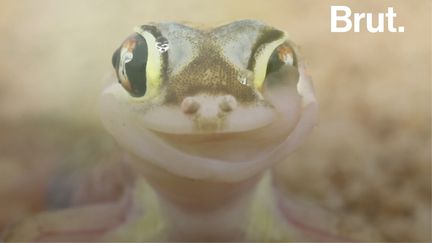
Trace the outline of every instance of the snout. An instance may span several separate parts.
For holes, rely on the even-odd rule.
[[[196,96],[191,96],[184,98],[181,104],[181,110],[185,115],[190,117],[194,123],[195,128],[200,131],[215,131],[223,129],[225,125],[225,120],[227,116],[237,108],[237,102],[235,98],[231,95],[214,96],[204,95],[198,95]]]

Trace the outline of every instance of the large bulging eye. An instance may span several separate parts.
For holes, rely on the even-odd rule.
[[[281,70],[279,69],[285,65],[296,66],[297,66],[297,62],[295,54],[293,50],[289,45],[288,43],[283,43],[276,48],[271,55],[268,61],[266,72],[266,75]]]
[[[262,44],[261,47],[257,48],[249,60],[248,69],[254,71],[254,85],[257,90],[261,92],[264,92],[266,88],[276,88],[287,85],[292,86],[298,82],[299,74],[298,70],[297,57],[294,49],[287,38],[277,39],[268,43]]]
[[[142,36],[137,34],[133,34],[124,41],[120,47],[113,53],[112,60],[112,64],[116,71],[116,74],[120,84],[134,97],[141,97],[145,95],[147,88],[147,83],[146,70],[148,58],[148,47],[146,41]]]
[[[280,87],[280,85],[288,86],[293,86],[297,84],[299,79],[299,75],[297,62],[297,58],[295,53],[291,46],[286,42],[280,45],[273,51],[268,60],[265,77],[265,80],[263,84],[264,88],[265,89],[273,87],[276,88]]]

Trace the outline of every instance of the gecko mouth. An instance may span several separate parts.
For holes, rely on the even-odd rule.
[[[260,130],[258,127],[257,129],[246,131],[233,131],[229,132],[225,131],[221,131],[217,129],[212,130],[208,129],[201,131],[190,133],[185,133],[183,134],[179,133],[175,133],[163,132],[155,130],[150,129],[153,133],[164,140],[173,142],[174,143],[178,142],[179,143],[195,144],[213,142],[223,142],[230,139],[237,137],[242,137],[246,136],[246,134],[255,132]]]
[[[283,141],[287,134],[283,132],[279,132],[275,133],[271,123],[265,126],[250,130],[245,131],[217,132],[219,131],[209,132],[196,132],[184,134],[163,132],[155,130],[147,129],[166,144],[175,149],[189,155],[201,157],[221,160],[229,162],[234,162],[250,158],[257,156],[265,151],[270,150]]]
[[[198,114],[190,116],[185,115],[182,111],[173,107],[162,107],[138,117],[137,125],[150,132],[164,143],[172,148],[189,155],[220,160],[233,162],[237,161],[248,160],[258,156],[264,152],[272,150],[286,138],[298,122],[299,113],[295,112],[288,113],[285,119],[285,115],[278,112],[272,107],[267,105],[258,105],[250,107],[244,106],[225,114],[211,117],[203,117]]]
[[[277,120],[277,114],[274,110],[267,107],[261,107],[244,108],[238,109],[229,113],[221,114],[217,114],[214,116],[188,115],[179,110],[174,107],[165,107],[149,112],[138,118],[143,126],[148,129],[154,131],[164,134],[191,135],[207,135],[211,136],[225,134],[235,134],[252,131],[265,127]]]

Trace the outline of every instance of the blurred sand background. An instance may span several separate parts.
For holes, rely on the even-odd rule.
[[[111,55],[125,37],[131,33],[133,26],[151,21],[183,21],[212,25],[245,18],[258,19],[289,32],[309,64],[309,71],[314,79],[317,96],[320,103],[320,120],[318,126],[302,147],[280,166],[280,173],[286,174],[286,190],[297,196],[305,197],[337,215],[341,231],[364,239],[378,241],[430,241],[431,215],[431,106],[431,1],[293,1],[259,0],[229,1],[188,0],[182,1],[126,1],[82,0],[70,1],[56,0],[24,1],[0,0],[0,228],[8,222],[44,208],[43,194],[44,183],[58,164],[80,161],[108,160],[114,152],[113,143],[101,126],[98,115],[98,97],[107,74],[111,72]],[[367,33],[363,27],[362,33],[330,33],[330,5],[349,5],[354,12],[384,12],[392,5],[398,15],[396,25],[405,25],[405,33]]]

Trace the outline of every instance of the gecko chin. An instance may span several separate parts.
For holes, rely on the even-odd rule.
[[[257,156],[267,149],[271,148],[282,141],[286,135],[286,134],[270,138],[264,135],[268,130],[266,126],[252,130],[232,132],[207,132],[184,134],[165,133],[163,132],[153,131],[153,133],[167,145],[169,145],[171,148],[187,155],[201,158],[212,159],[222,161],[229,163],[236,163],[244,160],[248,161],[252,158]]]

